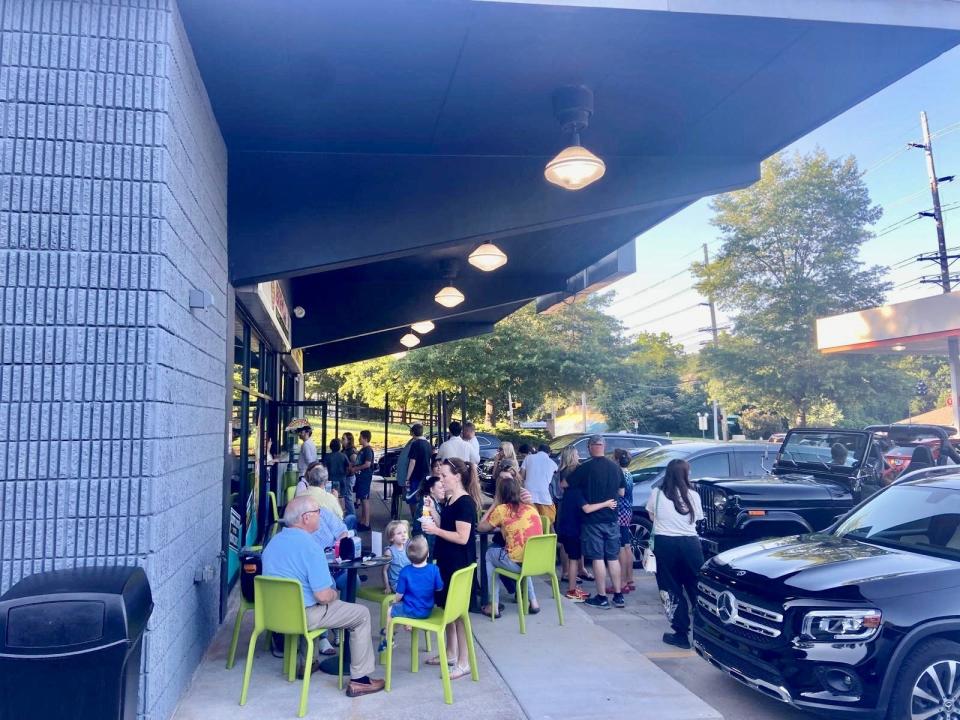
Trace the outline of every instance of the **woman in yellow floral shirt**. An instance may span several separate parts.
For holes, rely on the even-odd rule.
[[[485,558],[487,575],[493,589],[493,604],[484,606],[482,612],[488,615],[495,612],[499,618],[498,587],[493,574],[496,567],[516,572],[520,571],[525,545],[529,538],[542,534],[542,526],[538,512],[532,504],[523,502],[521,495],[523,490],[521,482],[515,471],[509,468],[501,471],[497,481],[497,502],[490,508],[479,522],[478,531],[489,532],[495,528],[500,528],[505,540],[505,547],[489,547]],[[530,614],[537,614],[540,609],[536,597],[532,578],[526,578]]]

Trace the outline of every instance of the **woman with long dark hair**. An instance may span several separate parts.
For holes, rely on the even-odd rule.
[[[437,593],[437,606],[445,607],[451,579],[455,572],[468,566],[476,561],[475,537],[481,498],[476,466],[457,458],[446,458],[440,467],[440,477],[443,482],[446,500],[442,515],[435,516],[432,523],[421,523],[424,535],[435,535],[434,556],[443,584],[443,589]],[[435,665],[444,662],[456,665],[449,677],[456,679],[471,674],[464,622],[459,619],[447,627],[447,646],[448,658],[435,657],[428,660],[426,664]]]
[[[690,482],[690,466],[685,460],[676,459],[669,462],[661,486],[653,490],[646,506],[648,512],[653,519],[653,538],[657,569],[656,576],[664,609],[673,631],[663,635],[663,642],[681,648],[689,648],[690,612],[686,603],[695,608],[697,593],[697,574],[704,561],[703,554],[696,526],[697,521],[704,518],[699,496]]]

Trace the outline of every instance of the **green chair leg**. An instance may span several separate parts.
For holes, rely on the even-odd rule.
[[[343,690],[343,674],[344,652],[344,647],[345,643],[344,638],[344,631],[341,629],[339,633],[338,652],[339,659],[338,660],[338,689]]]
[[[521,634],[526,634],[525,614],[525,605],[526,603],[523,592],[523,586],[526,579],[521,575],[516,581],[517,585],[516,594],[517,600],[520,629]]]
[[[306,713],[310,680],[312,672],[313,642],[310,637],[306,637],[306,654],[300,702],[298,713],[298,717],[304,717]]]
[[[474,640],[471,621],[468,614],[464,614],[463,619],[468,650],[468,658],[471,669],[471,679],[477,683],[479,680],[479,676],[476,657]]]
[[[419,638],[418,631],[414,630],[411,634],[411,666],[412,672],[418,672],[419,666]],[[429,642],[429,635],[425,630],[424,634]]]
[[[237,611],[230,647],[228,653],[226,665],[226,669],[231,669],[235,663],[235,657],[243,618],[246,608],[242,599]]]
[[[561,626],[564,624],[564,619],[562,603],[561,601],[559,587],[559,582],[556,574],[554,573],[551,577],[551,582],[552,590],[556,605],[558,614],[559,622]]]
[[[242,706],[246,704],[247,696],[252,669],[258,632],[254,631],[250,639],[245,667],[239,704]]]
[[[386,634],[386,648],[385,653],[386,657],[385,664],[385,691],[391,691],[392,679],[393,642],[393,635],[394,627],[392,623],[387,627]]]
[[[292,635],[285,635],[285,652],[288,653],[287,668],[287,678],[288,682],[294,682],[296,678],[296,668],[298,652],[298,636]]]
[[[443,631],[438,631],[437,636],[438,651],[440,660],[440,666],[444,697],[445,704],[453,704],[452,690],[449,667],[446,661],[447,655],[446,641]]]

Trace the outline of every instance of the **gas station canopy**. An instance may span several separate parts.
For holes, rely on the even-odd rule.
[[[527,2],[458,0],[282,0],[181,0],[183,20],[229,153],[229,273],[236,288],[281,279],[296,317],[292,321],[292,346],[303,349],[305,371],[403,350],[399,340],[414,322],[432,320],[437,328],[422,339],[424,345],[482,333],[526,302],[542,297],[541,307],[632,271],[633,238],[701,197],[750,185],[764,158],[959,43],[960,5],[946,0],[778,0],[636,0]],[[594,92],[594,112],[579,140],[606,164],[605,176],[576,193],[547,183],[545,164],[570,142],[553,111],[552,98],[558,87],[583,85]],[[470,251],[492,241],[509,257],[506,266],[486,274],[466,264]],[[466,300],[450,310],[433,300],[438,290],[452,281]]]

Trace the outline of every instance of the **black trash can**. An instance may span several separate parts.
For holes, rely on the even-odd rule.
[[[133,720],[137,718],[142,638],[154,605],[146,575],[140,567],[90,567],[39,573],[21,580],[0,598],[0,720]]]

